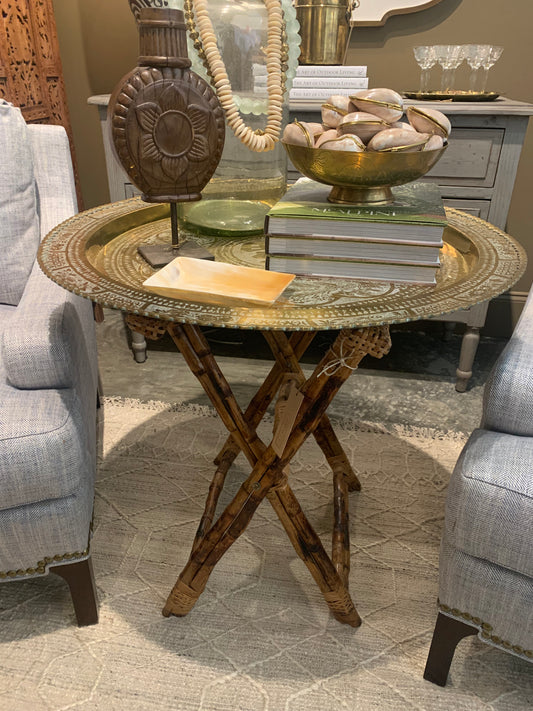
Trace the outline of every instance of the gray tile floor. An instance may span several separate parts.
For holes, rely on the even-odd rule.
[[[457,393],[454,386],[461,339],[459,333],[445,339],[443,324],[438,322],[421,322],[408,327],[398,326],[391,329],[393,347],[390,353],[380,361],[368,357],[345,384],[330,407],[329,414],[335,417],[345,417],[386,424],[399,424],[469,432],[479,424],[483,387],[490,369],[506,342],[482,337],[474,367],[474,373],[466,393]],[[149,343],[147,360],[141,364],[135,362],[130,348],[129,337],[121,312],[106,310],[104,322],[97,325],[100,372],[104,396],[118,396],[170,402],[208,403],[208,399],[169,338]],[[220,366],[233,389],[240,405],[244,408],[272,365],[268,350],[261,335],[250,331],[235,331],[227,329],[206,329],[206,334]],[[335,334],[326,332],[318,334],[303,360],[304,371],[310,371]]]

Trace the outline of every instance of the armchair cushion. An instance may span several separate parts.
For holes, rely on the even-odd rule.
[[[16,316],[3,325],[1,333],[0,354],[5,370],[5,377],[12,387],[22,389],[68,388],[73,386],[75,374],[73,370],[76,365],[75,351],[84,339],[84,327],[81,323],[77,311],[80,299],[52,282],[44,275],[36,263],[27,284],[20,302],[16,309]]]
[[[0,170],[0,242],[0,303],[14,305],[18,304],[34,262],[40,239],[39,222],[36,206],[36,194],[32,153],[28,137],[27,127],[20,111],[4,100],[0,100],[0,135],[2,135],[2,164]]]
[[[450,483],[447,497],[445,523],[445,534],[449,543],[460,551],[533,578],[533,566],[531,526],[533,519],[533,439],[529,438],[477,429],[471,435],[456,465]]]
[[[1,417],[0,425],[0,511],[40,502],[50,501],[74,494],[78,491],[91,468],[93,458],[90,453],[91,434],[80,431],[82,421],[81,406],[73,390],[14,390],[0,378],[0,394],[3,410],[9,413],[9,417]]]
[[[529,437],[533,437],[533,365],[532,361],[533,343],[533,289],[532,287],[512,336],[491,372],[484,391],[483,421],[482,426],[487,429]]]

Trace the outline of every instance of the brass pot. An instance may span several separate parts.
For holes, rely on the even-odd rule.
[[[299,59],[299,64],[322,65],[342,65],[349,36],[349,23],[352,4],[352,0],[294,0],[297,18],[300,24],[301,48]]]
[[[324,184],[331,185],[332,189],[328,196],[328,202],[362,205],[392,203],[394,198],[391,187],[418,180],[434,166],[446,149],[447,145],[437,150],[421,151],[409,153],[374,152],[354,152],[338,151],[294,145],[282,142],[293,165],[305,176]]]

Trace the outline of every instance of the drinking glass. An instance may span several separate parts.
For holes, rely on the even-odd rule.
[[[469,90],[474,93],[477,90],[479,81],[479,70],[488,59],[492,49],[491,45],[485,45],[473,44],[471,45],[466,45],[466,61],[470,67]]]
[[[419,92],[427,92],[429,88],[429,77],[431,68],[437,63],[437,59],[434,46],[415,46],[413,49],[415,59],[421,70]]]
[[[489,69],[491,68],[500,57],[503,51],[503,47],[495,46],[490,46],[490,52],[482,63],[481,81],[481,85],[480,89],[483,93],[486,89],[487,81]]]
[[[465,45],[436,45],[435,49],[438,62],[442,68],[441,91],[444,93],[449,92],[454,88],[455,75],[455,71],[465,58]]]

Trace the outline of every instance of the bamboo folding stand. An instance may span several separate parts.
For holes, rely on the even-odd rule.
[[[347,589],[350,563],[348,513],[348,491],[360,489],[360,484],[325,413],[340,388],[365,355],[381,358],[391,348],[388,326],[342,330],[307,380],[298,362],[315,336],[314,331],[295,331],[288,338],[284,331],[261,331],[275,356],[275,364],[243,414],[229,385],[221,371],[199,326],[164,322],[158,319],[130,314],[127,318],[128,326],[153,341],[168,332],[193,373],[197,377],[229,432],[229,437],[215,460],[217,468],[210,487],[189,560],[179,576],[164,606],[163,615],[184,616],[190,611],[205,587],[211,572],[222,556],[243,532],[265,496],[276,512],[294,548],[309,569],[337,621],[357,627],[362,623]],[[302,510],[289,482],[289,463],[309,435],[314,435],[333,472],[334,494],[334,515],[331,557],[327,554],[321,541]],[[232,500],[215,521],[216,507],[228,469],[241,450],[253,468]],[[259,438],[256,429],[277,394],[272,441],[267,445]]]

